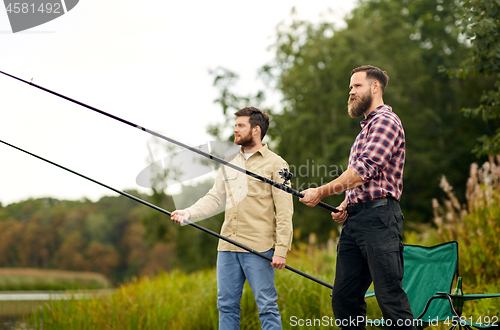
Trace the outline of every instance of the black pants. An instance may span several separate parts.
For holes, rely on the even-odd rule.
[[[343,223],[342,231],[337,248],[337,258],[336,275],[332,297],[332,306],[336,321],[344,329],[361,329],[365,328],[366,310],[365,294],[373,280],[377,301],[382,311],[384,319],[392,323],[391,329],[416,329],[411,324],[413,317],[407,296],[402,288],[403,268],[403,249],[402,238],[403,216],[398,203],[364,210],[349,215],[347,221]]]

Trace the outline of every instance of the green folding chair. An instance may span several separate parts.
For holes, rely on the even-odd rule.
[[[421,329],[444,322],[450,329],[461,328],[470,329],[474,327],[480,329],[486,329],[499,326],[500,320],[492,319],[480,324],[476,321],[461,315],[453,308],[453,303],[457,304],[469,300],[500,297],[500,294],[475,294],[458,296],[451,293],[453,281],[458,277],[458,242],[453,241],[431,247],[404,245],[404,271],[403,288],[407,294],[416,321],[415,325]],[[369,320],[368,324],[386,326],[384,320]],[[376,296],[374,291],[367,291],[365,298]]]

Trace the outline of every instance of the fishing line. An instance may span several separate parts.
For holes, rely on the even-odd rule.
[[[126,120],[76,100],[33,83],[22,79],[4,72],[0,70],[0,73],[22,82],[72,102],[101,114],[148,133],[152,135],[177,145],[224,165],[271,185],[286,192],[301,198],[305,196],[300,192],[284,184],[279,183],[257,174],[242,168],[216,156],[205,152],[199,149],[194,148],[168,137]],[[336,213],[340,211],[330,205],[320,201],[318,205],[332,212]]]
[[[157,206],[132,195],[107,185],[82,174],[63,166],[37,155],[13,145],[1,140],[0,142],[4,144],[55,166],[88,180],[128,198],[154,209],[171,217],[172,213]],[[198,229],[241,248],[247,251],[270,261],[272,261],[272,258],[265,255],[228,238],[197,224],[186,220],[182,220],[187,224]],[[288,265],[285,265],[285,268],[300,275],[324,286],[330,289],[334,289],[332,285]]]

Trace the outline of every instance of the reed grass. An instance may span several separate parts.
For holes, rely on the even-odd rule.
[[[30,317],[29,323],[37,328],[52,329],[218,329],[218,311],[216,305],[216,274],[214,269],[187,274],[179,271],[160,274],[154,277],[145,277],[133,279],[128,283],[119,287],[113,295],[97,297],[89,300],[52,301],[47,303]],[[305,327],[293,326],[295,320],[333,320],[331,305],[330,289],[287,270],[276,271],[276,284],[279,297],[278,301],[284,329],[301,329]],[[328,283],[334,283],[335,253],[330,249],[322,249],[304,246],[291,253],[288,258],[288,264]],[[241,329],[260,329],[257,307],[251,289],[245,283],[241,303],[242,308]],[[381,317],[377,314],[375,298],[368,302],[372,317]],[[306,327],[311,330],[316,327]]]
[[[217,320],[217,310],[213,301],[216,294],[216,285],[215,274],[213,270],[206,270],[187,275],[178,271],[160,274],[154,277],[145,277],[138,279],[134,279],[129,283],[118,288],[114,294],[88,300],[51,301],[35,313],[32,323],[38,328],[43,325],[44,329],[204,329],[216,328]]]
[[[447,193],[447,198],[440,202],[433,200],[434,218],[439,238],[444,241],[456,240],[459,244],[460,273],[464,278],[464,285],[467,279],[473,280],[472,284],[481,283],[499,284],[500,272],[500,260],[499,255],[500,247],[500,156],[490,157],[489,161],[480,166],[472,164],[470,170],[470,176],[467,183],[466,198],[467,203],[461,206],[451,187],[444,176],[441,181],[441,187]]]
[[[116,289],[115,294],[96,296],[92,299],[84,300],[50,301],[46,303],[29,317],[28,323],[36,329],[193,329],[217,329],[218,319],[218,311],[216,307],[216,275],[213,269],[188,274],[178,271],[163,273],[153,277],[136,278]],[[279,297],[278,301],[284,329],[336,329],[331,308],[330,289],[289,271],[282,270],[276,272],[276,283]],[[287,258],[290,265],[327,282],[334,283],[335,253],[327,248],[298,248]],[[257,308],[250,288],[246,283],[242,298],[241,329],[252,330],[260,328]],[[467,302],[464,310],[473,317],[483,315],[498,316],[499,306],[496,298],[479,302]],[[382,317],[375,298],[367,299],[369,318],[373,319]],[[490,284],[475,284],[469,293],[485,290],[484,292],[498,292],[498,285]],[[300,326],[294,321],[299,319],[309,323]],[[445,329],[444,325],[440,324],[436,329]]]
[[[218,313],[216,306],[216,270],[206,270],[189,274],[177,271],[136,279],[118,288],[114,294],[87,300],[52,301],[36,311],[28,322],[39,329],[96,329],[217,329]],[[459,205],[444,180],[442,186],[449,195],[443,207],[434,201],[436,228],[426,228],[424,233],[406,235],[413,244],[423,244],[420,239],[437,244],[453,239],[459,241],[461,274],[464,278],[464,293],[500,293],[500,284],[498,278],[498,258],[500,210],[500,167],[491,159],[488,165],[484,165],[480,172],[477,166],[472,168],[466,206]],[[276,284],[278,291],[278,300],[284,329],[338,329],[331,323],[325,325],[324,321],[333,321],[329,289],[289,271],[276,271]],[[333,283],[336,257],[333,240],[323,247],[317,247],[313,238],[309,244],[301,244],[290,253],[287,259],[288,264],[326,282]],[[464,313],[474,321],[481,317],[500,318],[500,298],[465,302]],[[250,288],[245,284],[241,303],[242,307],[241,329],[260,329],[258,313]],[[367,317],[373,319],[382,317],[375,298],[367,299],[368,309]],[[450,327],[442,323],[434,328],[443,329]],[[304,326],[298,326],[293,320],[303,320]]]

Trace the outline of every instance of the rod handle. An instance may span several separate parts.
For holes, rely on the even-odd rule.
[[[328,204],[321,201],[316,205],[318,205],[332,212],[336,213],[340,212],[339,210],[332,206]],[[289,189],[290,193],[301,198],[305,196],[298,191],[293,189]]]

